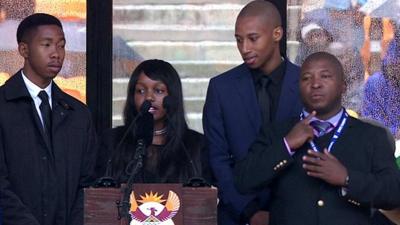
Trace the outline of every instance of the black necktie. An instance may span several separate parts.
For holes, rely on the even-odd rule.
[[[264,75],[258,80],[258,85],[257,94],[259,105],[260,105],[263,122],[264,125],[269,125],[271,116],[271,108],[270,110],[271,100],[268,91],[268,84],[269,86],[271,80],[268,76]]]
[[[45,133],[49,138],[50,140],[51,130],[51,108],[49,102],[48,96],[46,92],[46,91],[40,91],[38,95],[38,96],[41,100],[41,103],[39,107],[41,112],[43,124],[43,126]]]
[[[331,123],[326,121],[323,121],[315,120],[311,122],[310,121],[310,125],[317,131],[318,135],[317,135],[318,137],[322,136],[328,132],[331,127],[333,127]]]

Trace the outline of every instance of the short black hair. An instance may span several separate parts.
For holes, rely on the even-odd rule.
[[[62,26],[61,21],[57,18],[51,15],[43,13],[36,13],[29,16],[22,20],[17,29],[17,42],[19,43],[23,41],[23,40],[29,32],[38,27],[42,25],[55,25],[63,29]]]
[[[323,51],[321,52],[316,52],[308,56],[304,61],[302,65],[302,67],[305,65],[315,61],[321,60],[326,60],[333,64],[333,65],[337,70],[337,71],[341,77],[341,79],[344,79],[344,70],[342,65],[338,58],[331,54],[327,52],[323,52]]]

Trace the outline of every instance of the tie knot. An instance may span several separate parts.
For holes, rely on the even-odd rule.
[[[318,133],[318,136],[321,136],[325,134],[329,131],[329,129],[333,127],[333,125],[329,122],[325,121],[313,120],[315,121],[311,121],[310,124]]]
[[[48,97],[48,93],[47,95],[46,91],[43,90],[39,92],[38,96],[42,101],[43,102],[47,102],[48,103],[49,102]]]
[[[264,75],[258,79],[260,80],[258,81],[260,86],[265,88],[266,87],[269,85],[270,81],[271,81],[269,77],[265,75]]]

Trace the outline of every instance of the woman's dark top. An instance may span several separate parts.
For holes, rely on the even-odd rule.
[[[167,145],[151,145],[147,147],[145,156],[143,162],[143,168],[137,174],[134,179],[134,183],[185,183],[191,178],[195,176],[202,176],[207,182],[211,181],[210,169],[208,163],[208,155],[205,146],[205,139],[203,135],[193,130],[187,129],[183,138],[183,146],[178,150],[176,154],[166,160],[164,152],[169,150]],[[106,131],[100,138],[100,146],[97,158],[96,167],[96,177],[111,176],[119,183],[126,183],[129,177],[126,170],[127,165],[131,162],[134,156],[136,145],[132,139],[127,138],[117,150],[116,148],[126,130],[126,126],[121,126]],[[122,157],[122,164],[115,166],[111,161],[111,157]],[[189,155],[193,162],[193,166],[190,162]],[[132,171],[130,167],[127,172]]]

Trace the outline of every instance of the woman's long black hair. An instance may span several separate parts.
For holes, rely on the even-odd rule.
[[[171,64],[162,60],[154,59],[144,61],[138,65],[131,75],[128,85],[127,96],[123,114],[124,118],[124,125],[128,127],[138,113],[135,102],[135,88],[139,76],[143,73],[151,79],[163,82],[166,86],[169,94],[175,104],[166,114],[165,124],[167,128],[167,133],[166,144],[160,158],[159,170],[165,174],[159,174],[165,177],[171,174],[178,173],[181,178],[188,176],[181,163],[188,160],[180,160],[186,156],[185,149],[182,149],[183,139],[185,132],[188,128],[185,118],[182,89],[180,78],[177,72]],[[127,164],[133,157],[134,149],[121,148],[121,151],[116,153],[113,160],[113,174],[119,176],[123,173]],[[135,139],[134,128],[132,135],[128,135],[125,143],[134,143]]]

